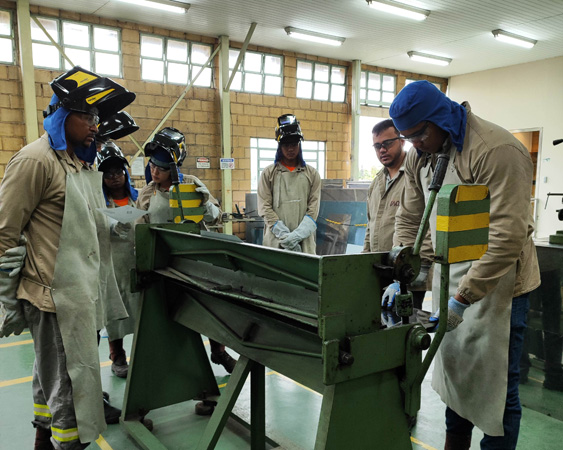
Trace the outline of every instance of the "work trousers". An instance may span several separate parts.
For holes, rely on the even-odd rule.
[[[90,444],[81,444],[79,440],[75,412],[72,395],[72,384],[67,371],[65,354],[56,314],[42,311],[27,301],[22,300],[24,313],[34,344],[35,358],[32,383],[34,407],[34,416],[33,425],[48,430],[50,429],[52,434],[51,440],[56,450],[82,450]]]
[[[507,395],[503,419],[504,436],[490,436],[485,434],[480,443],[482,450],[511,450],[516,449],[518,439],[522,410],[519,397],[519,364],[522,352],[526,327],[526,318],[529,307],[528,293],[513,299],[512,304],[511,322],[509,344]],[[446,411],[446,427],[447,433],[460,436],[471,435],[474,425],[469,421],[461,417],[448,407]]]

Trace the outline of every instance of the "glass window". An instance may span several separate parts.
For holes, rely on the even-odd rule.
[[[389,106],[395,98],[396,82],[396,77],[393,75],[368,71],[362,71],[360,81],[360,102],[372,106]]]
[[[241,63],[230,87],[231,90],[255,93],[260,93],[272,95],[282,95],[283,63],[282,56],[247,51]],[[230,76],[241,51],[235,49],[229,49],[229,60]]]
[[[274,163],[278,145],[276,139],[254,138],[250,138],[251,160],[251,191],[256,192],[259,179],[264,168]],[[319,172],[321,178],[325,178],[326,143],[321,141],[311,141],[307,140],[301,142],[304,160]]]
[[[346,97],[346,67],[324,64],[307,61],[297,61],[297,85],[296,94],[298,98],[305,98],[325,101],[340,102],[344,102]]]
[[[141,76],[143,80],[186,85],[197,75],[212,53],[212,46],[204,44],[150,35],[141,35]],[[212,70],[209,66],[203,70],[194,83],[195,86],[212,87]]]
[[[14,62],[14,42],[12,28],[11,13],[8,11],[0,10],[0,62],[4,63],[13,64]]]
[[[103,27],[95,25],[42,17],[36,17],[55,42],[62,45],[65,54],[71,60],[72,64],[66,60],[43,31],[33,19],[31,23],[32,49],[34,66],[55,69],[70,69],[73,65],[77,65],[100,74],[105,75],[120,77],[121,71],[120,30],[116,28]]]

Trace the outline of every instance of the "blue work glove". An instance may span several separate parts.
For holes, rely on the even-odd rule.
[[[293,249],[302,241],[307,238],[316,231],[317,226],[315,221],[310,216],[306,215],[302,220],[298,227],[287,235],[281,240],[280,245],[285,249],[289,250]]]
[[[202,182],[198,179],[194,179],[194,184],[198,186],[195,190],[195,191],[200,193],[204,196],[203,197],[202,205],[206,205],[209,202],[210,192],[204,183]]]
[[[27,253],[26,248],[27,239],[22,234],[20,237],[19,244],[17,247],[11,248],[5,251],[4,255],[0,259],[0,270],[8,273],[10,277],[14,277],[19,274],[24,264],[24,261]]]
[[[0,271],[0,304],[3,317],[0,323],[0,337],[7,337],[12,334],[19,335],[27,325],[20,301],[16,299],[16,292],[19,281],[19,277],[12,277],[6,272]]]
[[[454,330],[463,320],[463,315],[465,311],[471,304],[464,304],[456,300],[454,297],[450,297],[448,304],[448,309],[447,326],[446,331],[448,332]],[[436,332],[439,324],[439,309],[428,319],[430,324],[435,323],[435,326],[426,330],[429,332]]]
[[[394,282],[387,287],[382,297],[382,301],[381,305],[382,309],[392,309],[396,295],[400,292],[400,283]]]
[[[279,220],[273,225],[272,229],[272,232],[276,238],[280,240],[286,237],[290,232],[290,231],[286,225],[280,220]]]

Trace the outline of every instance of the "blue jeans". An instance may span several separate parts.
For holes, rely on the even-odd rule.
[[[513,298],[512,307],[509,346],[507,396],[503,419],[504,436],[493,436],[485,435],[481,441],[481,450],[487,450],[493,449],[504,450],[516,449],[518,439],[522,410],[519,398],[519,362],[521,357],[526,327],[526,318],[529,307],[528,294]],[[446,432],[456,435],[470,435],[474,426],[471,422],[461,417],[448,407],[446,411]]]

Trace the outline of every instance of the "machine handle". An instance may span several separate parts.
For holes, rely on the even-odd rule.
[[[180,218],[181,223],[184,219],[184,216],[181,196],[179,186],[180,182],[179,177],[178,167],[175,161],[170,164],[170,174],[172,186],[177,187],[174,190],[176,193],[178,204],[180,211]]]
[[[442,185],[445,175],[448,164],[450,159],[449,154],[440,154],[437,159],[436,165],[433,176],[431,182],[429,186],[429,190],[434,191],[439,191]]]

